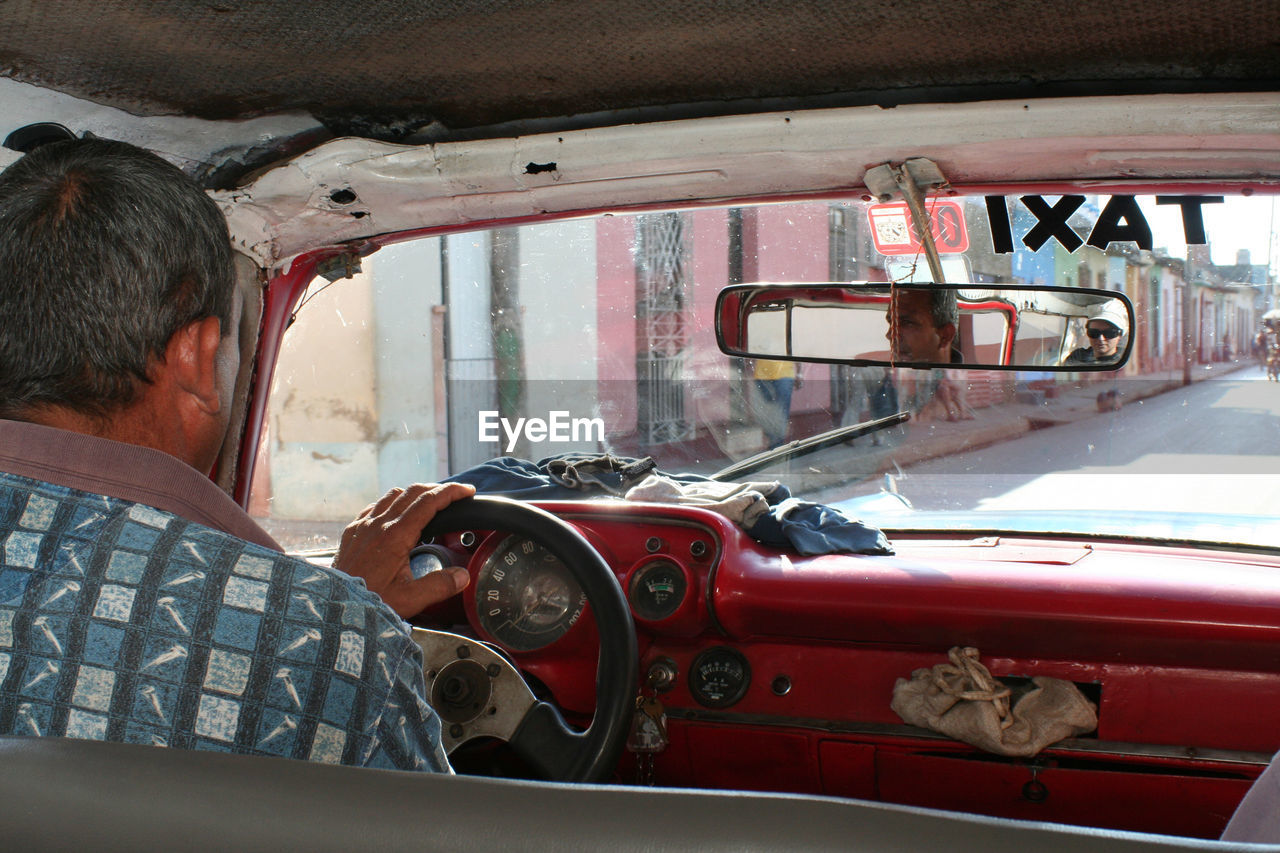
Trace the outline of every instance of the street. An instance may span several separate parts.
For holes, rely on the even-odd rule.
[[[1135,380],[1116,382],[1124,403],[1120,411],[1092,414],[1078,421],[1045,427],[998,443],[903,467],[896,488],[920,510],[1110,509],[1262,514],[1280,513],[1280,384],[1267,382],[1261,368],[1253,365],[1221,379],[1211,379],[1143,399]],[[874,493],[884,482],[874,479],[844,488],[844,497]],[[833,500],[833,488],[822,499]]]

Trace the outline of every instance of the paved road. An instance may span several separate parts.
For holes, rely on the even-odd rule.
[[[1260,368],[1246,368],[1220,380],[1209,380],[1141,400],[1127,402],[1120,411],[1098,414],[1076,422],[1036,430],[1016,439],[907,467],[897,487],[920,510],[1087,508],[1217,512],[1280,515],[1280,383],[1267,382]],[[868,494],[880,485],[872,481],[850,488],[847,494]],[[1119,382],[1122,394],[1138,390]]]

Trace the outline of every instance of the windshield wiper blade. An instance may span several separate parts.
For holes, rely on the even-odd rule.
[[[806,438],[793,441],[754,455],[712,474],[709,479],[716,481],[723,481],[756,472],[774,463],[804,456],[825,448],[829,447],[903,423],[911,418],[907,411],[900,411],[892,415],[846,427],[840,427]]]

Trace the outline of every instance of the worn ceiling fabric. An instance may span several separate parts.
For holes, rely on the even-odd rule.
[[[633,112],[632,119],[818,104],[879,103],[1149,90],[1270,88],[1280,77],[1280,17],[1274,0],[1074,0],[1070,2],[1011,2],[1004,0],[837,2],[830,0],[648,0],[639,3],[590,0],[366,0],[248,1],[228,0],[8,0],[0,3],[0,73],[139,114],[182,114],[208,118],[238,118],[290,110],[305,110],[344,130],[392,137],[433,122],[440,132],[557,117]]]

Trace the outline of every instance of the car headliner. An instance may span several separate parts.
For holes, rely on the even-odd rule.
[[[180,0],[143,4],[119,0],[8,0],[0,17],[0,75],[141,116],[183,116],[226,121],[281,114],[303,117],[282,128],[249,124],[190,157],[203,162],[206,183],[225,186],[253,167],[334,136],[359,136],[397,142],[439,142],[645,121],[820,107],[1112,94],[1274,90],[1280,77],[1280,57],[1274,3],[1263,0],[1168,0],[1153,11],[1148,0],[1077,0],[1071,4],[993,0],[909,0],[837,3],[817,0],[653,0],[641,4],[592,0],[374,0],[356,7],[340,0],[230,2],[226,0]]]

